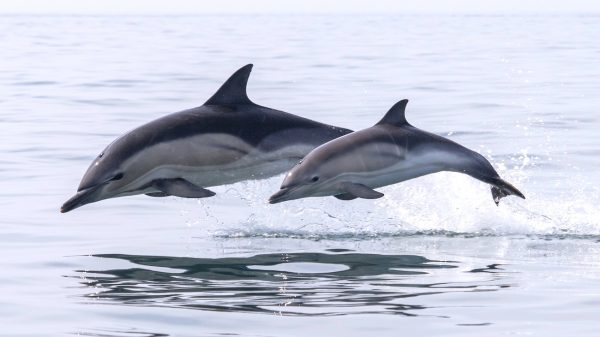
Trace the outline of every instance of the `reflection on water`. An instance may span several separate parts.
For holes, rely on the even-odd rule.
[[[214,311],[245,312],[303,316],[320,315],[339,315],[373,313],[398,314],[409,316],[424,315],[418,311],[426,308],[427,296],[452,292],[470,292],[493,291],[510,286],[501,282],[501,268],[495,264],[475,269],[462,267],[459,262],[430,260],[422,256],[410,255],[389,255],[353,253],[343,250],[332,250],[326,253],[291,253],[263,254],[247,257],[201,258],[112,254],[94,255],[98,258],[125,260],[135,265],[131,268],[119,269],[76,271],[84,285],[94,290],[85,297],[98,301],[137,306],[154,306]]]

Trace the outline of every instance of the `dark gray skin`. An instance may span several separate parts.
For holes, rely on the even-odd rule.
[[[357,198],[376,199],[384,195],[374,189],[436,172],[447,171],[463,173],[491,185],[493,200],[497,205],[504,196],[515,195],[525,199],[523,194],[509,183],[501,179],[490,163],[482,155],[445,138],[419,129],[406,122],[405,109],[408,100],[402,100],[392,107],[381,121],[372,127],[349,134],[325,143],[312,151],[291,170],[287,174],[279,191],[270,198],[269,203],[275,203],[312,196],[333,196],[342,200],[351,200]]]
[[[136,128],[113,141],[92,163],[83,177],[75,195],[62,206],[61,212],[66,212],[86,204],[109,198],[139,194],[146,194],[153,197],[174,196],[193,198],[209,197],[216,194],[205,188],[248,180],[267,178],[285,172],[315,147],[352,131],[325,124],[255,104],[246,95],[246,85],[253,65],[246,65],[233,74],[209,100],[202,106],[168,115]]]

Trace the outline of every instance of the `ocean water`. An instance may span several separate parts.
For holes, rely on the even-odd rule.
[[[600,305],[600,135],[600,21],[597,16],[466,16],[391,15],[373,16],[20,16],[0,16],[0,264],[0,335],[128,337],[163,336],[427,336],[598,336]],[[527,195],[527,200],[507,198],[496,208],[487,185],[457,173],[441,173],[383,188],[384,199],[344,202],[331,198],[308,199],[272,205],[265,202],[278,187],[283,177],[213,188],[217,197],[199,200],[139,196],[107,200],[60,215],[59,206],[72,195],[91,160],[118,135],[159,116],[202,104],[234,70],[249,62],[255,64],[249,85],[249,97],[259,104],[357,130],[374,124],[398,99],[410,98],[406,116],[413,125],[443,135],[485,155],[503,176]]]

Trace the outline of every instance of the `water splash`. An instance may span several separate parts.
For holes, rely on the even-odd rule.
[[[365,200],[359,199],[347,202],[331,198],[308,198],[270,206],[266,201],[271,194],[278,189],[281,177],[263,181],[252,181],[228,187],[215,198],[199,200],[200,206],[187,210],[188,224],[197,229],[196,236],[244,237],[261,236],[267,237],[340,238],[423,234],[450,235],[461,233],[472,235],[568,235],[579,236],[600,235],[600,208],[597,188],[574,176],[553,193],[538,191],[533,178],[536,174],[536,162],[525,148],[518,155],[499,159],[495,164],[501,176],[520,188],[527,195],[527,200],[510,197],[505,198],[498,207],[493,203],[488,185],[461,174],[444,172],[419,178],[382,188],[385,197],[377,200]]]

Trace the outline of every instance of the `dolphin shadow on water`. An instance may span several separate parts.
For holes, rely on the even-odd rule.
[[[296,316],[329,316],[370,313],[397,314],[407,316],[428,315],[421,310],[429,308],[409,299],[451,292],[470,292],[493,291],[510,286],[498,282],[501,278],[496,276],[500,268],[496,265],[471,270],[476,281],[464,281],[464,270],[459,270],[459,262],[436,261],[415,255],[388,255],[355,253],[344,250],[329,250],[337,253],[289,253],[263,254],[247,257],[201,258],[112,254],[93,255],[97,258],[127,261],[136,265],[132,268],[99,270],[75,270],[82,285],[93,290],[86,298],[110,304],[234,312],[277,314]],[[447,273],[460,273],[460,282],[440,281],[440,275]],[[428,281],[432,273],[436,273],[435,282]]]
[[[167,115],[134,129],[113,141],[95,158],[84,175],[75,195],[63,204],[60,211],[64,213],[87,204],[110,198],[141,194],[153,197],[176,196],[186,198],[204,198],[216,195],[206,187],[225,185],[247,180],[268,178],[285,172],[318,145],[351,132],[347,129],[321,123],[284,112],[255,104],[249,98],[245,88],[253,65],[249,64],[236,71],[220,88],[214,95],[201,106]]]

